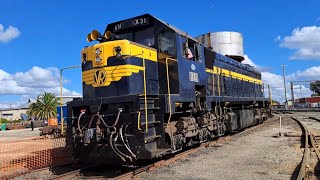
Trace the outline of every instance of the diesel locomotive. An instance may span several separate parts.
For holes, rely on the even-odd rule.
[[[143,160],[149,160],[180,151],[188,147],[193,146],[223,135],[228,132],[239,130],[261,122],[268,118],[272,114],[269,108],[270,100],[264,97],[261,74],[252,67],[241,63],[236,58],[228,57],[213,51],[211,47],[206,47],[188,34],[149,14],[140,16],[108,24],[104,32],[100,34],[96,29],[86,36],[89,42],[94,41],[93,45],[84,47],[81,52],[83,97],[68,103],[67,134],[67,146],[72,148],[74,158],[87,163],[106,163],[133,164]]]

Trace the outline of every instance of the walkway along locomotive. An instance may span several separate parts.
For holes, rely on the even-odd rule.
[[[89,42],[98,41],[94,45],[86,47],[81,51],[82,65],[83,99],[74,100],[68,104],[67,135],[67,146],[72,147],[75,158],[83,162],[124,163],[135,163],[141,160],[153,159],[171,153],[179,151],[186,147],[195,145],[223,135],[227,132],[241,129],[263,121],[270,115],[269,100],[263,96],[263,87],[260,74],[254,68],[217,53],[210,48],[203,45],[186,33],[148,14],[109,24],[103,34],[95,30],[86,37]]]

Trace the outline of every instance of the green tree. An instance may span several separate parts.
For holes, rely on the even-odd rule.
[[[312,95],[315,96],[319,96],[320,94],[320,81],[313,81],[315,82],[311,82],[310,85],[310,90],[314,92],[315,94]]]
[[[26,112],[31,116],[33,116],[39,119],[46,119],[53,118],[57,116],[57,107],[59,104],[59,98],[55,96],[55,94],[48,92],[44,92],[44,93],[37,96],[36,102],[32,103],[30,106],[28,111]]]

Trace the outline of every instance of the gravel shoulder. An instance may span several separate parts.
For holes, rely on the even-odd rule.
[[[246,130],[238,135],[233,136],[233,138],[214,147],[210,147],[189,155],[188,157],[166,167],[163,167],[154,171],[142,174],[139,178],[144,179],[290,179],[295,177],[296,175],[297,168],[303,156],[303,149],[300,149],[300,137],[276,137],[279,132],[279,120],[273,120],[267,124],[252,130]],[[301,130],[297,123],[288,117],[282,117],[282,133],[288,133],[301,134]]]

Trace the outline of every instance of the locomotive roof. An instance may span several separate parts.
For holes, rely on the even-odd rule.
[[[200,42],[191,36],[187,33],[174,26],[173,26],[166,22],[156,17],[149,14],[145,14],[143,15],[142,15],[126,19],[108,24],[106,29],[105,31],[109,30],[114,29],[116,25],[122,24],[125,28],[135,27],[134,22],[136,21],[135,20],[143,18],[148,18],[147,22],[145,23],[147,24],[149,23],[151,19],[159,22],[165,26],[169,28],[177,33],[189,38],[198,43],[201,44]],[[225,62],[246,70],[260,74],[260,72],[258,71],[253,67],[252,66],[241,63],[238,62],[232,59],[221,54],[217,53],[218,54],[222,57],[218,58]]]
[[[134,21],[135,19],[142,18],[146,17],[157,21],[161,23],[171,29],[177,33],[187,37],[192,40],[200,43],[200,42],[191,36],[187,33],[181,30],[158,18],[149,14],[146,14],[142,15],[126,19],[112,23],[108,24],[107,28],[106,29],[107,32],[107,29],[110,29],[117,24],[121,23],[122,22]]]

